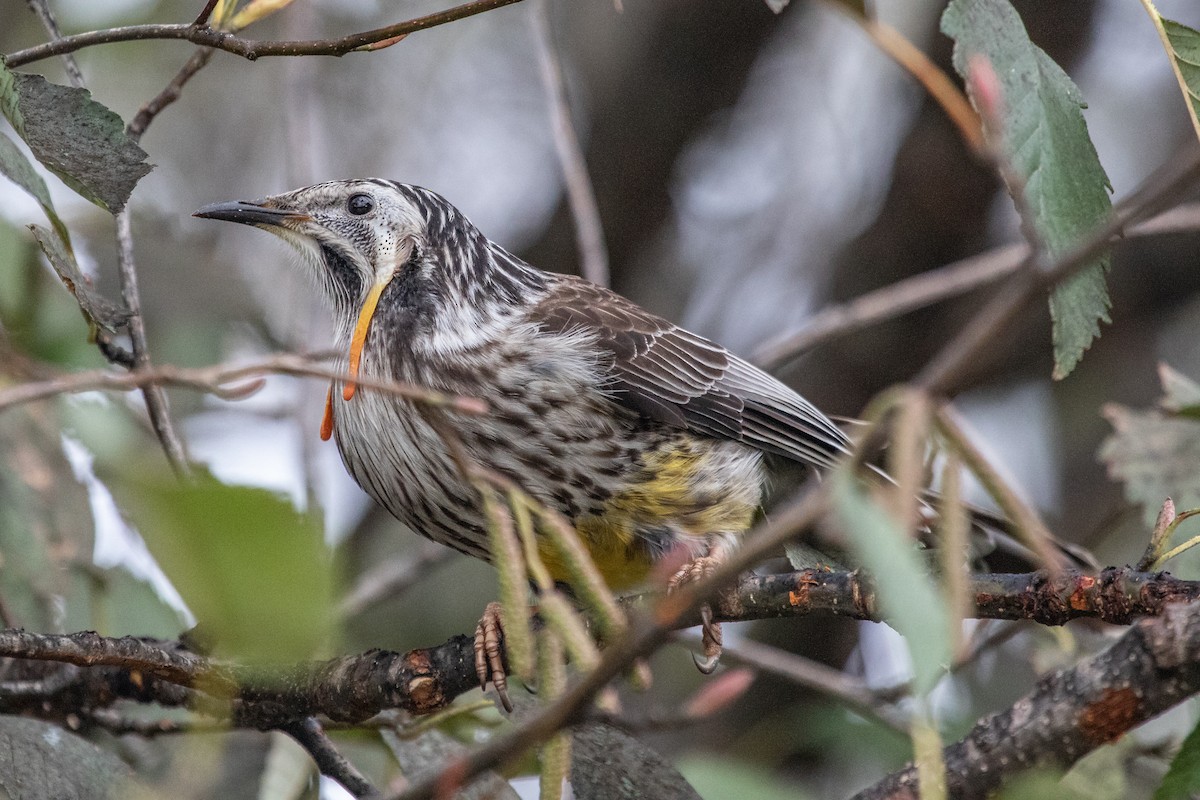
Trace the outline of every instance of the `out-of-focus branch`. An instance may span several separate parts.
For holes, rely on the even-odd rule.
[[[66,664],[60,674],[0,683],[0,711],[22,710],[62,718],[73,712],[63,702],[82,702],[94,710],[122,698],[184,706],[241,727],[285,729],[318,714],[340,723],[359,723],[392,708],[423,715],[444,707],[456,697],[477,686],[472,636],[457,636],[436,647],[401,653],[374,650],[324,661],[273,666],[249,666],[199,655],[175,643],[128,637],[112,639],[89,632],[67,635],[36,634],[18,630],[0,630],[0,657]],[[1083,616],[1124,624],[1139,616],[1161,614],[1169,602],[1200,599],[1200,583],[1125,568],[1107,570],[1095,577],[1067,570],[1016,575],[974,575],[969,582],[979,616],[1058,624]],[[693,598],[681,602],[672,594],[646,612],[633,615],[632,632],[605,649],[599,666],[568,688],[564,695],[523,724],[509,737],[501,737],[453,766],[464,779],[510,758],[565,726],[582,720],[590,698],[637,658],[665,642],[671,630],[692,624]],[[727,621],[828,613],[863,619],[878,619],[875,589],[858,573],[809,571],[783,575],[742,577],[713,604],[716,617]],[[816,501],[793,509],[789,522],[808,523]],[[414,796],[431,797],[433,783],[413,787]],[[785,535],[783,527],[764,531],[768,539]],[[760,549],[754,540],[746,547]]]
[[[443,407],[456,412],[477,415],[487,413],[487,407],[483,400],[444,394],[403,383],[378,380],[363,376],[351,376],[344,371],[314,363],[314,357],[302,354],[282,353],[242,365],[218,365],[196,368],[181,368],[170,365],[161,365],[126,373],[98,370],[71,373],[47,380],[24,383],[0,392],[0,411],[11,406],[64,394],[98,390],[127,391],[147,386],[171,385],[210,393],[226,399],[241,399],[262,387],[262,376],[272,374],[312,377],[343,381],[353,380],[362,388],[376,390],[437,407]]]
[[[186,83],[208,64],[215,50],[207,48],[198,48],[171,81],[153,98],[142,106],[127,127],[127,134],[137,142],[154,118],[168,106],[178,100]]]
[[[356,798],[368,797],[377,794],[377,790],[365,776],[347,759],[338,751],[316,718],[309,717],[304,720],[281,728],[295,739],[313,758],[322,774],[334,778]]]
[[[131,227],[131,213],[127,207],[116,214],[116,235],[118,247],[118,273],[123,302],[130,313],[127,323],[132,349],[134,371],[152,370],[143,317],[140,308],[140,294],[134,257]],[[141,388],[153,430],[160,441],[167,458],[177,475],[186,477],[190,472],[187,456],[182,442],[175,430],[169,414],[167,398],[160,384],[144,384]]]
[[[47,0],[26,0],[29,7],[38,17],[52,41],[61,39],[62,35],[55,18],[49,7]],[[64,52],[62,60],[70,82],[74,87],[79,88],[83,87],[84,81],[82,73],[74,57]]]
[[[562,68],[552,37],[547,0],[536,0],[529,6],[543,83],[548,104],[555,147],[563,173],[567,196],[574,222],[583,278],[602,286],[609,284],[608,258],[597,201],[571,115]]]
[[[95,31],[64,37],[55,41],[17,51],[4,57],[4,62],[11,68],[92,46],[120,42],[170,39],[188,41],[200,46],[229,52],[252,61],[262,57],[320,55],[339,56],[385,42],[392,43],[411,33],[435,27],[515,3],[521,0],[474,0],[449,9],[380,28],[331,39],[295,41],[263,41],[244,38],[235,34],[194,24],[144,24]]]
[[[994,283],[1018,270],[1029,258],[1029,246],[1011,243],[869,292],[844,303],[827,306],[795,329],[768,340],[755,351],[752,359],[764,368],[777,369],[816,346],[834,338],[856,332],[870,326],[953,297],[959,296]],[[1163,212],[1128,229],[1114,244],[1129,238],[1200,231],[1200,203],[1188,203]]]
[[[947,795],[958,800],[984,800],[1016,775],[1032,768],[1065,769],[1096,748],[1119,738],[1132,728],[1200,692],[1200,605],[1193,603],[1169,606],[1159,618],[1141,621],[1108,650],[1042,679],[1031,693],[1006,710],[980,721],[965,738],[943,750]],[[855,800],[918,800],[920,794],[916,769],[911,765],[856,795]]]

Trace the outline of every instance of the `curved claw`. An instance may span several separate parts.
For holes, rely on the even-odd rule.
[[[505,668],[501,644],[503,637],[503,624],[500,603],[492,602],[486,607],[483,615],[476,627],[473,646],[475,671],[480,683],[481,690],[486,691],[489,677],[506,712],[513,712],[513,705],[507,691],[507,674]]]
[[[711,674],[716,669],[723,651],[723,634],[720,623],[713,621],[712,610],[708,604],[704,604],[700,610],[702,633],[703,659],[699,659],[693,653],[693,660],[698,670],[705,675]]]
[[[705,675],[711,675],[716,669],[719,664],[720,658],[720,654],[703,657],[694,652],[691,654],[694,665],[699,672]]]

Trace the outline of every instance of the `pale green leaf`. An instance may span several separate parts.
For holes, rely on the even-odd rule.
[[[833,474],[831,490],[837,516],[848,534],[855,561],[867,569],[876,586],[885,618],[906,639],[913,664],[915,688],[922,695],[934,687],[951,659],[950,617],[936,580],[930,573],[915,541],[855,483],[857,478],[843,470]]]
[[[1102,445],[1098,457],[1107,464],[1110,476],[1125,483],[1125,496],[1132,502],[1142,505],[1147,523],[1152,524],[1165,498],[1171,497],[1178,508],[1185,509],[1200,506],[1200,421],[1183,412],[1176,413],[1158,408],[1140,411],[1113,404],[1105,407],[1103,412],[1113,426],[1114,432]],[[1163,365],[1159,371],[1167,397],[1163,404],[1168,407],[1188,403],[1200,390],[1192,381]]]
[[[288,500],[262,489],[225,485],[207,475],[184,483],[169,474],[107,480],[154,556],[220,652],[260,660],[279,662],[311,657],[328,638],[331,615],[331,567],[317,518],[296,511]]]
[[[1052,257],[1068,250],[1106,221],[1111,211],[1110,185],[1090,139],[1082,112],[1085,106],[1077,86],[1047,54],[1031,42],[1017,12],[1007,0],[952,0],[942,18],[942,31],[955,40],[953,60],[957,72],[966,78],[971,60],[978,55],[987,58],[1000,82],[1003,99],[1002,144],[1014,170],[1023,178],[1024,208],[1028,209],[1039,236]],[[1104,276],[1110,259],[1107,253],[1058,285],[1050,297],[1056,380],[1069,375],[1099,332],[1099,322],[1108,322],[1109,300]]]

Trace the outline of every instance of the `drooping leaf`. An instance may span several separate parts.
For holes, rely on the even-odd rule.
[[[1131,501],[1142,505],[1147,523],[1152,524],[1165,498],[1171,497],[1179,509],[1200,507],[1200,420],[1185,413],[1170,410],[1192,400],[1200,388],[1187,378],[1165,366],[1159,369],[1166,395],[1163,407],[1140,411],[1113,404],[1104,407],[1103,412],[1114,428],[1114,432],[1101,446],[1099,456],[1107,465],[1110,476],[1125,483],[1125,496]]]
[[[1066,251],[1105,222],[1111,212],[1110,185],[1089,136],[1082,111],[1085,106],[1077,86],[1047,54],[1031,42],[1017,12],[1007,0],[952,0],[942,17],[941,30],[955,40],[953,60],[956,69],[965,79],[974,56],[986,57],[1001,83],[1003,124],[1001,145],[1015,172],[1023,178],[1024,187],[1009,186],[1009,192],[1020,189],[1035,229],[1051,257]],[[1110,258],[1107,253],[1058,285],[1050,297],[1056,380],[1068,376],[1099,332],[1099,321],[1109,322],[1109,301],[1105,279]],[[971,97],[978,108],[980,99]]]
[[[287,499],[260,488],[224,485],[207,474],[185,484],[168,475],[111,478],[107,481],[157,560],[203,628],[210,632],[218,651],[261,661],[277,662],[311,657],[327,639],[331,610],[331,579],[329,558],[316,517],[298,512]]]
[[[29,225],[30,229],[58,276],[75,297],[89,323],[102,327],[113,333],[129,319],[130,311],[105,297],[96,290],[90,280],[81,271],[74,257],[63,245],[61,240],[49,230],[37,225]]]
[[[777,14],[781,13],[789,4],[791,0],[765,0],[766,3],[770,10]]]
[[[1200,790],[1200,724],[1191,731],[1174,757],[1163,780],[1153,795],[1153,800],[1185,800],[1196,797]]]
[[[119,212],[125,205],[136,183],[153,168],[145,162],[147,155],[127,134],[121,118],[105,106],[93,100],[87,90],[53,84],[38,75],[13,72],[0,63],[0,110],[40,163],[82,196],[113,213]]]
[[[44,181],[29,161],[12,140],[4,134],[0,134],[0,172],[37,200],[59,237],[69,246],[69,233],[54,209],[48,189]]]
[[[832,495],[836,512],[848,535],[855,560],[867,568],[876,585],[882,610],[887,620],[907,641],[914,671],[914,686],[921,695],[933,688],[951,659],[950,620],[946,604],[913,539],[906,535],[902,527],[856,484],[855,477],[843,470],[832,476]]]

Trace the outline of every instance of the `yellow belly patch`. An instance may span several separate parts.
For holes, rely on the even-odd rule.
[[[671,549],[671,537],[683,544],[683,537],[706,537],[713,534],[743,532],[751,527],[759,504],[761,488],[756,479],[753,485],[739,485],[732,475],[729,484],[717,492],[701,473],[712,468],[716,443],[680,438],[645,454],[635,482],[611,497],[599,515],[587,515],[574,520],[577,531],[601,574],[611,589],[618,591],[631,588],[644,581],[653,566],[655,556]],[[568,574],[552,548],[542,542],[538,551],[554,580],[568,582]],[[651,534],[657,541],[648,541]]]

